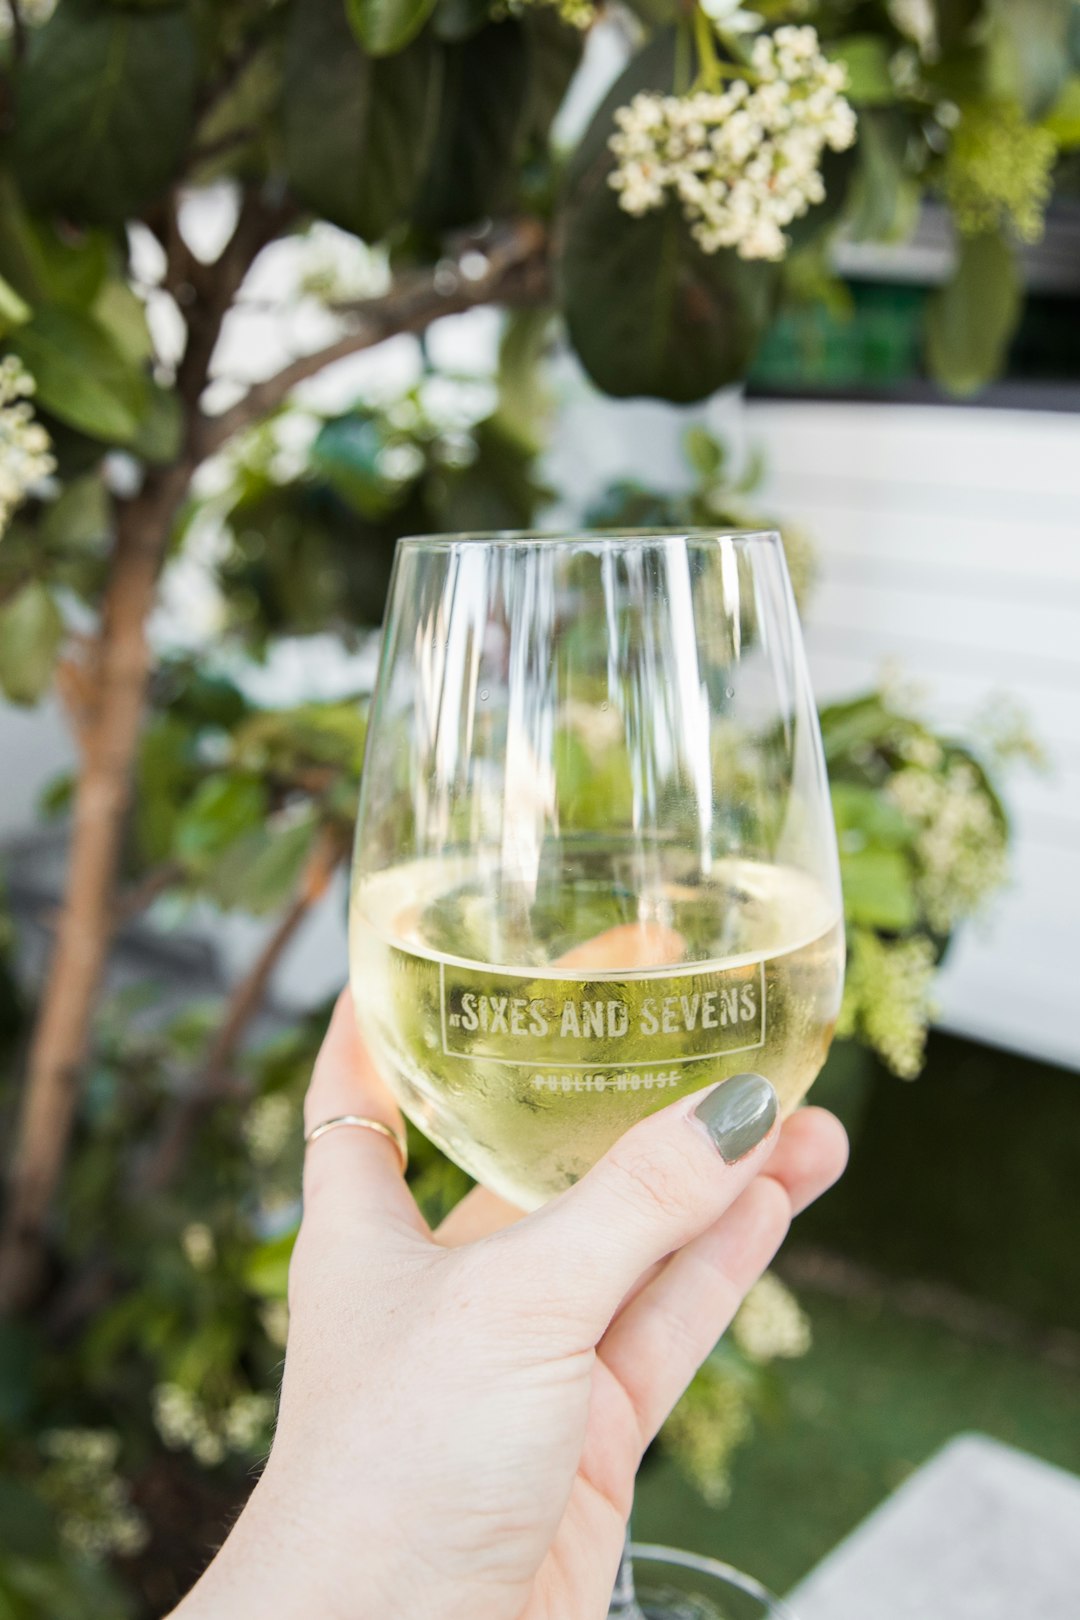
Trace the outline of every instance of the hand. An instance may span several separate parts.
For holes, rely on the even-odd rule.
[[[791,1217],[837,1178],[847,1155],[842,1128],[822,1109],[803,1108],[779,1129],[772,1090],[760,1083],[743,1088],[741,1129],[694,1113],[710,1092],[680,1100],[631,1129],[578,1184],[527,1218],[482,1189],[472,1192],[433,1235],[404,1184],[393,1143],[368,1130],[341,1128],[312,1143],[306,1159],[303,1220],[290,1272],[291,1321],[277,1433],[266,1468],[237,1526],[174,1620],[315,1620],[605,1620],[641,1455],[783,1239]],[[401,1125],[397,1110],[360,1041],[349,1000],[341,998],[319,1057],[306,1103],[306,1126],[349,1112]]]

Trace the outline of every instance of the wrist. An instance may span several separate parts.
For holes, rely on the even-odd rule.
[[[267,1620],[310,1620],[315,1613],[323,1620],[364,1620],[393,1613],[404,1617],[397,1585],[379,1538],[373,1535],[367,1547],[355,1529],[347,1537],[325,1516],[299,1507],[303,1494],[297,1492],[268,1465],[236,1523],[194,1588],[173,1612],[168,1620],[248,1620],[255,1613]]]

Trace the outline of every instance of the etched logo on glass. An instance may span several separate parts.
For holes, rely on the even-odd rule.
[[[608,1064],[624,1068],[643,1068],[665,1063],[698,1061],[762,1047],[766,1037],[766,991],[763,961],[741,967],[624,979],[582,980],[519,976],[493,969],[475,970],[451,964],[439,964],[443,1054],[449,1056],[525,1065],[531,1068],[592,1069]]]

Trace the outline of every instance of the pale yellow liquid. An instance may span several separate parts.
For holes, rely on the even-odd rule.
[[[580,1177],[630,1124],[679,1097],[751,1068],[768,1076],[789,1112],[805,1094],[824,1062],[840,1006],[845,941],[838,901],[812,878],[792,868],[734,859],[717,862],[708,879],[680,874],[678,854],[665,855],[663,878],[619,883],[619,851],[594,843],[560,857],[556,877],[526,890],[500,882],[491,853],[418,861],[357,880],[351,909],[351,982],[362,1030],[406,1115],[475,1178],[523,1208],[533,1208]]]

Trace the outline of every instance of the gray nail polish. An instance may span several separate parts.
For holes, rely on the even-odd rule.
[[[694,1111],[705,1126],[717,1149],[726,1162],[733,1163],[741,1159],[766,1137],[778,1115],[779,1107],[777,1095],[768,1080],[756,1073],[747,1072],[733,1076],[720,1084],[706,1096]]]

